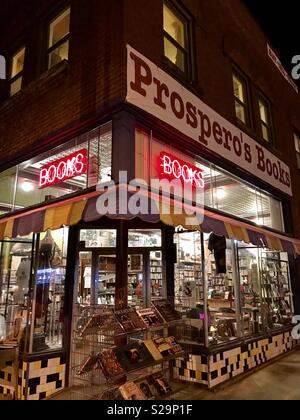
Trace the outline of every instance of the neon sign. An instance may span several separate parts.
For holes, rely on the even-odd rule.
[[[40,188],[42,189],[50,186],[87,173],[87,168],[88,154],[87,149],[82,149],[68,156],[44,166],[40,171],[39,184]]]
[[[185,183],[190,184],[195,188],[205,189],[204,171],[189,163],[183,161],[163,151],[160,156],[161,179],[168,179],[171,181],[177,179]]]

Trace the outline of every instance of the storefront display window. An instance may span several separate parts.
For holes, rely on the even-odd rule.
[[[26,238],[0,242],[0,314],[3,315],[8,326],[13,324],[16,314],[21,310],[27,309],[28,299],[32,268],[32,257],[33,243],[31,239]]]
[[[204,205],[213,210],[217,210],[254,223],[260,226],[268,227],[280,231],[285,231],[282,207],[281,201],[250,184],[201,158],[195,159],[161,141],[154,139],[151,135],[140,130],[136,130],[136,159],[137,177],[143,179],[149,182],[154,179],[161,179],[160,166],[160,155],[162,152],[167,153],[183,161],[199,167],[203,172],[203,178],[205,186],[204,193]],[[144,164],[150,160],[150,165]]]
[[[205,317],[204,300],[204,288],[202,264],[202,249],[201,236],[199,232],[184,232],[176,232],[174,239],[177,249],[177,262],[175,265],[175,301],[176,309],[184,316],[191,319],[190,331],[185,332],[186,337],[191,341],[204,344],[204,321]]]
[[[216,344],[233,340],[239,336],[239,331],[237,315],[236,280],[232,246],[232,242],[225,239],[225,237],[221,237],[211,233],[210,235],[204,234],[205,268],[207,283],[208,326],[208,340],[209,344]]]
[[[0,214],[28,207],[77,192],[96,185],[101,182],[111,181],[112,154],[112,124],[108,123],[74,139],[58,147],[29,160],[0,174]]]
[[[278,252],[274,252],[245,245],[240,244],[238,248],[239,262],[239,269],[241,293],[241,309],[243,314],[249,314],[250,320],[249,324],[244,324],[243,329],[244,335],[249,335],[264,331],[269,331],[287,325],[291,324],[293,313],[293,306],[290,282],[289,267],[287,254]]]
[[[36,252],[37,257],[36,266],[36,273],[32,304],[32,327],[29,352],[33,353],[47,351],[62,348],[63,342],[63,329],[64,321],[63,316],[64,312],[65,282],[68,239],[68,229],[64,228],[56,231],[49,231],[45,234],[41,234],[38,248]]]
[[[281,328],[292,323],[293,305],[291,290],[288,257],[286,253],[274,252],[234,241],[230,241],[225,238],[214,234],[201,234],[197,232],[178,231],[175,235],[174,242],[177,247],[177,262],[175,266],[175,304],[177,309],[185,317],[191,319],[191,328],[188,335],[190,340],[209,345],[215,345],[230,342],[239,338],[252,336]]]

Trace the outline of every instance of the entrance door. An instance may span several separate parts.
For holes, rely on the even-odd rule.
[[[93,305],[105,305],[115,307],[117,253],[116,247],[117,239],[117,234],[116,230],[81,230],[78,274],[77,303],[88,306]],[[128,265],[128,282],[127,286],[128,294],[128,306],[135,307],[149,307],[154,299],[166,298],[166,282],[164,281],[163,260],[163,256],[161,244],[161,230],[129,230]]]
[[[111,249],[101,249],[103,250],[81,251],[79,254],[79,270],[77,298],[77,303],[89,306],[92,305],[105,305],[114,307],[115,303],[116,262],[116,255]]]

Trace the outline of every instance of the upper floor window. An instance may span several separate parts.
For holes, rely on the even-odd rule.
[[[23,47],[16,53],[12,56],[10,68],[10,96],[14,95],[20,91],[22,87],[23,77],[24,64],[25,58],[25,47]]]
[[[48,70],[60,62],[64,60],[68,60],[69,56],[69,45],[70,23],[70,7],[61,13],[52,20],[49,25],[47,58],[48,56]]]
[[[259,111],[260,117],[261,131],[263,139],[267,142],[271,144],[273,142],[272,133],[272,126],[271,111],[271,107],[267,100],[261,97],[259,99]]]
[[[242,77],[239,73],[235,72],[233,74],[233,84],[235,103],[235,108],[236,118],[245,125],[250,126],[250,121],[249,100],[248,87],[246,79]]]
[[[189,35],[189,20],[183,13],[171,6],[170,2],[165,2],[163,7],[164,25],[164,53],[166,58],[182,72],[188,75],[190,71],[191,49]]]
[[[300,137],[299,135],[295,133],[294,135],[295,145],[297,161],[298,169],[300,169]]]

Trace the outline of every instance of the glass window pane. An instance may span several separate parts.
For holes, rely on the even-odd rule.
[[[32,242],[19,237],[19,239],[1,243],[0,254],[0,314],[5,315],[8,328],[13,327],[14,320],[19,311],[27,309],[29,286],[31,275]]]
[[[64,60],[68,60],[69,54],[69,41],[67,41],[61,45],[56,49],[49,54],[49,64],[48,62],[49,68],[51,68],[59,63]]]
[[[296,134],[294,134],[295,148],[298,153],[300,153],[300,137]]]
[[[261,332],[264,330],[264,326],[262,317],[261,294],[260,277],[259,279],[260,271],[259,251],[257,248],[246,245],[240,244],[238,252],[239,258],[240,289],[241,315],[242,336],[247,336]]]
[[[184,53],[180,50],[166,38],[164,40],[165,56],[175,65],[182,71],[185,72],[185,57]]]
[[[47,351],[54,349],[62,348],[63,342],[64,308],[65,286],[65,280],[68,242],[68,228],[64,228],[56,231],[49,231],[41,236],[38,253],[38,264],[36,274],[35,296],[33,302],[35,307],[33,312],[35,316],[33,332],[32,349],[33,353]]]
[[[130,254],[128,257],[128,306],[132,307],[141,308],[146,307],[146,285],[144,268],[144,256],[141,254]]]
[[[95,303],[99,305],[104,305],[115,306],[116,276],[116,269],[117,259],[115,255],[106,255],[104,256],[99,256],[99,280],[97,285],[96,283],[95,298]]]
[[[246,102],[245,97],[245,89],[244,84],[238,76],[234,74],[233,77],[234,94],[236,98],[238,98],[241,102],[245,103]]]
[[[263,139],[268,142],[270,141],[270,132],[268,126],[266,126],[263,122],[262,125],[262,131]]]
[[[69,34],[70,26],[70,9],[68,9],[65,11],[57,17],[56,17],[52,23],[50,23],[49,40],[49,49],[57,43],[67,35]]]
[[[214,183],[213,185],[214,180],[213,175],[211,169],[212,168],[208,165],[201,164],[196,162],[196,167],[200,168],[203,172],[203,176],[205,184],[204,197],[204,202],[205,206],[213,208],[213,189]]]
[[[235,103],[236,117],[245,124],[246,124],[246,111],[245,107],[241,104],[239,102],[235,101]]]
[[[21,90],[22,86],[22,81],[23,79],[21,75],[20,77],[15,80],[15,81],[11,83],[10,88],[10,95],[11,97],[18,93]]]
[[[261,100],[259,100],[259,105],[260,117],[263,122],[267,125],[269,124],[268,115],[268,106]]]
[[[17,171],[16,167],[15,167],[1,173],[0,176],[0,215],[9,212],[13,210],[14,194],[16,179],[16,175]]]
[[[208,286],[207,285],[209,317],[209,329],[208,333],[209,344],[215,344],[232,341],[238,337],[238,326],[236,309],[237,293],[235,289],[233,269],[234,271],[232,251],[228,248],[229,242],[224,238],[213,235],[204,234],[205,244],[205,265],[206,269]]]
[[[162,245],[162,234],[160,229],[151,229],[147,230],[143,229],[136,229],[134,230],[129,230],[128,233],[129,237],[128,241],[129,247],[161,247]]]
[[[110,122],[88,133],[82,135],[60,146],[19,165],[19,172],[17,189],[16,194],[16,205],[20,208],[24,208],[53,199],[77,192],[96,185],[100,182],[106,181],[111,179],[112,146],[112,127]],[[70,178],[60,178],[54,175],[58,175],[58,162],[66,160],[75,153],[84,151],[88,156],[87,161],[81,160],[87,164],[79,175],[74,172],[69,172]],[[49,169],[53,163],[55,168]],[[74,171],[74,166],[70,168]]]
[[[89,229],[89,230],[82,229],[80,232],[80,241],[85,243],[85,248],[105,248],[116,247],[117,241],[117,230],[105,230],[97,229],[93,230]]]
[[[164,4],[164,30],[180,45],[184,48],[186,46],[185,31],[185,26],[184,22],[179,19],[170,9],[167,5]]]
[[[25,47],[13,56],[11,66],[11,73],[10,77],[13,78],[21,72],[22,72],[24,68],[25,52]]]

